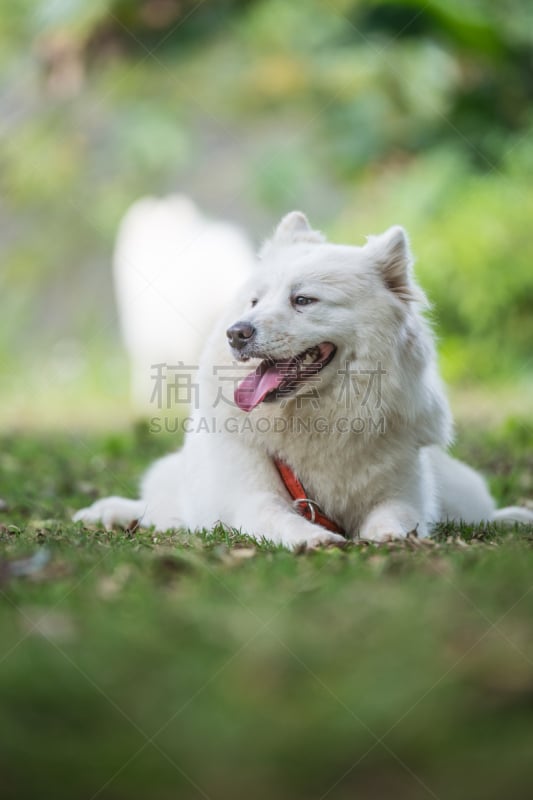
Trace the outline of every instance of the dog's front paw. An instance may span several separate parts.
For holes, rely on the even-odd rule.
[[[322,547],[331,546],[342,547],[346,544],[346,540],[342,535],[338,535],[316,525],[312,525],[316,530],[302,534],[292,531],[282,538],[282,544],[292,550],[313,550]]]
[[[373,526],[360,533],[359,539],[362,541],[367,541],[379,543],[390,542],[395,540],[404,538],[407,534],[400,530],[392,530],[389,525],[382,528],[378,526]]]
[[[111,529],[114,525],[125,527],[130,525],[137,520],[141,520],[146,511],[146,503],[138,500],[133,500],[117,497],[109,497],[95,502],[90,506],[80,510],[73,517],[73,521],[91,525],[100,523],[107,529]]]
[[[360,530],[359,538],[362,540],[380,543],[404,538],[414,526],[411,527],[405,526],[398,520],[393,518],[387,514],[374,514],[367,519]]]
[[[419,510],[404,502],[398,501],[391,501],[374,508],[364,521],[359,532],[359,539],[380,543],[405,538],[411,531],[416,531],[418,537],[427,536],[427,529]]]
[[[314,549],[325,546],[345,547],[347,541],[345,537],[328,531],[324,529],[324,533],[320,533],[312,537],[305,543],[306,549]]]

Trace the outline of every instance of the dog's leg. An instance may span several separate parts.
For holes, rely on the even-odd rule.
[[[209,449],[208,454],[196,449],[184,460],[181,453],[171,454],[154,463],[144,478],[141,487],[142,500],[130,500],[118,497],[105,498],[76,513],[73,520],[88,523],[101,522],[107,529],[115,525],[126,526],[135,520],[145,527],[153,525],[160,531],[182,527],[192,530],[212,528],[217,522],[239,530],[259,541],[268,540],[292,549],[304,546],[311,548],[329,544],[344,544],[345,538],[306,520],[293,509],[270,458],[241,447],[235,441],[226,441],[223,445]]]
[[[463,521],[469,523],[477,523],[493,519],[495,508],[495,502],[491,495],[484,479],[479,473],[466,464],[454,458],[439,448],[431,447],[426,450],[435,478],[435,482],[438,498],[438,520]]]
[[[233,527],[237,527],[250,536],[260,541],[267,540],[284,546],[290,549],[296,549],[300,547],[314,548],[324,545],[342,545],[346,541],[343,536],[333,533],[318,525],[308,521],[291,508],[290,501],[272,492],[257,492],[248,496],[245,502],[240,502],[238,513],[233,522]]]
[[[519,523],[533,525],[533,510],[527,508],[516,506],[512,506],[494,510],[492,517],[492,521],[507,525],[512,525]]]
[[[153,526],[159,531],[175,529],[185,526],[179,515],[180,496],[179,487],[186,470],[180,471],[180,453],[173,453],[158,460],[150,468],[141,482],[141,499],[135,500],[118,497],[110,497],[99,500],[90,506],[79,511],[74,515],[73,520],[92,524],[100,522],[106,529],[115,526],[127,527],[136,520],[143,527]]]
[[[417,535],[423,537],[428,535],[426,523],[421,513],[412,506],[399,500],[390,500],[382,503],[375,507],[367,516],[360,529],[360,539],[381,542],[396,538],[402,538],[412,531],[416,531]]]
[[[192,530],[209,529],[219,522],[230,528],[236,529],[259,541],[268,540],[292,549],[302,546],[314,547],[326,544],[342,544],[345,538],[308,521],[295,510],[272,459],[265,453],[243,445],[239,437],[228,435],[219,437],[207,434],[187,442],[179,455],[163,458],[152,467],[143,481],[142,496],[148,503],[150,516],[157,523],[155,510],[157,506],[168,515],[179,513],[184,527]]]
[[[187,492],[182,494],[181,507],[188,528],[210,528],[218,521],[230,528],[234,528],[259,541],[268,540],[293,550],[301,546],[314,547],[327,544],[344,544],[345,538],[308,521],[293,508],[291,499],[281,480],[272,458],[265,453],[244,444],[239,437],[227,434],[219,437],[210,435],[198,440],[189,450],[187,442],[184,449],[184,469],[187,476]],[[158,483],[176,486],[180,479],[179,473],[164,478],[160,475]],[[173,463],[163,464],[162,469],[174,471]]]
[[[147,506],[145,502],[141,500],[134,500],[113,496],[96,501],[90,506],[80,510],[73,517],[73,521],[77,522],[79,521],[90,524],[101,523],[105,528],[110,529],[115,525],[119,526],[126,527],[137,521],[141,524],[146,524],[143,519],[146,513]]]

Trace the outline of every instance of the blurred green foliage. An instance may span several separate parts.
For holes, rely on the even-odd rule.
[[[533,275],[532,186],[533,7],[528,0],[472,0],[466,5],[458,0],[311,0],[305,4],[271,0],[223,0],[199,3],[192,0],[60,0],[53,2],[23,0],[3,7],[0,22],[0,180],[2,199],[0,292],[11,299],[0,314],[0,354],[4,364],[43,362],[43,350],[66,338],[85,341],[84,347],[110,352],[117,340],[109,270],[110,249],[120,216],[139,194],[188,191],[209,211],[246,224],[259,239],[288,208],[303,207],[316,225],[349,242],[394,223],[406,224],[411,234],[420,276],[434,306],[446,377],[460,381],[499,380],[531,372],[530,344],[533,339]]]

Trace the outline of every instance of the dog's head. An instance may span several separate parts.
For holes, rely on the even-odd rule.
[[[402,340],[409,336],[415,341],[420,304],[426,300],[412,277],[412,261],[405,231],[397,226],[376,237],[370,237],[362,248],[328,243],[320,233],[312,229],[303,213],[293,212],[283,218],[271,240],[263,247],[255,273],[246,287],[246,303],[237,319],[226,331],[232,353],[237,360],[260,359],[260,364],[238,385],[235,395],[236,404],[247,412],[263,402],[272,402],[309,391],[311,383],[319,381],[322,390],[338,376],[344,364],[356,362],[363,368],[373,368],[379,362],[387,363]]]

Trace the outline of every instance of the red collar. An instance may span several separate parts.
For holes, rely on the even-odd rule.
[[[276,457],[274,463],[287,490],[293,501],[293,505],[298,512],[308,520],[313,523],[320,525],[330,531],[344,536],[346,535],[343,529],[332,520],[323,514],[317,502],[307,497],[305,490],[299,479],[288,464]]]

